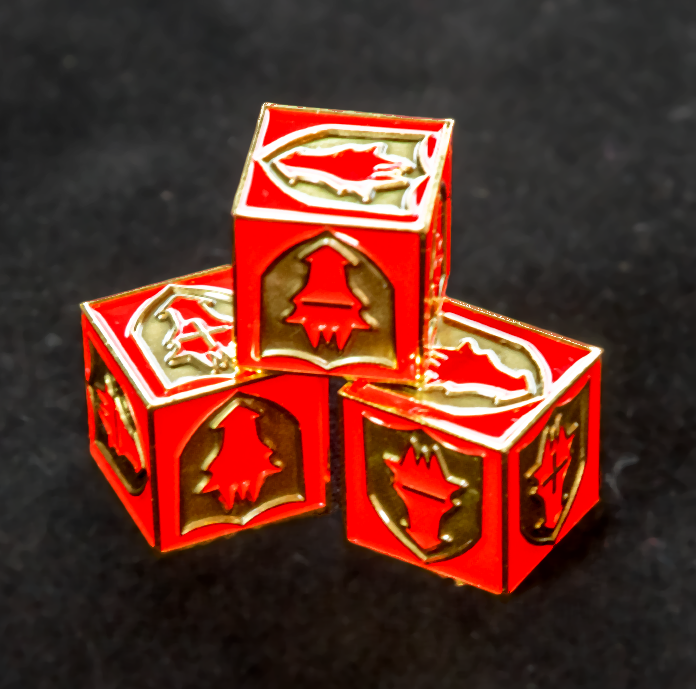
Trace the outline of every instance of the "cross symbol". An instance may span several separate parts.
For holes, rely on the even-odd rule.
[[[542,486],[546,486],[552,480],[552,492],[555,493],[557,489],[557,476],[569,460],[566,458],[561,464],[557,464],[557,440],[554,440],[551,445],[550,452],[552,456],[552,461],[553,469],[550,475],[546,478],[542,484]]]

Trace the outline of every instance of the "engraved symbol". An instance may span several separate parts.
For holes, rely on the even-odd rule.
[[[573,399],[555,408],[546,426],[524,447],[519,451],[520,501],[520,529],[525,538],[534,545],[542,545],[555,542],[567,518],[581,484],[586,464],[588,432],[589,385],[588,383]]]
[[[107,435],[109,446],[119,455],[128,459],[134,470],[138,472],[145,467],[139,440],[135,426],[125,396],[118,391],[116,383],[112,375],[107,372],[104,376],[105,390],[96,389],[99,401],[98,408],[98,413]]]
[[[211,298],[177,296],[165,309],[156,311],[156,316],[160,321],[170,320],[171,328],[162,343],[167,351],[163,361],[172,368],[187,364],[193,364],[210,373],[216,373],[230,369],[235,352],[232,337],[233,327],[229,318],[214,310],[215,300]]]
[[[193,492],[200,493],[219,492],[218,498],[228,512],[233,509],[236,497],[254,503],[258,499],[260,491],[267,477],[282,470],[282,465],[270,463],[273,450],[259,440],[256,423],[259,414],[247,407],[237,406],[232,412],[216,425],[210,427],[224,430],[222,446],[217,454],[207,458],[201,469],[211,475],[203,479]]]
[[[302,437],[297,419],[285,409],[274,402],[237,391],[232,398],[203,421],[187,443],[180,457],[180,520],[182,534],[207,525],[224,523],[244,526],[259,515],[277,506],[306,501],[302,453]]]
[[[437,349],[431,353],[430,367],[425,376],[425,389],[440,389],[451,395],[472,392],[488,397],[493,398],[495,404],[505,401],[528,398],[536,392],[537,387],[531,372],[525,369],[515,370],[505,366],[494,351],[481,348],[478,342],[470,337],[464,337],[456,349],[450,350]]]
[[[136,496],[142,493],[148,481],[146,458],[129,400],[90,341],[89,348],[90,356],[89,377],[87,389],[94,420],[94,446],[113,470],[123,485],[130,494]]]
[[[396,368],[394,308],[394,289],[384,273],[368,256],[337,238],[331,231],[326,231],[291,248],[266,267],[262,279],[260,338],[262,356],[287,356],[304,359],[327,370],[359,362],[370,363],[392,369]]]
[[[330,246],[323,246],[304,259],[310,266],[309,278],[306,285],[293,299],[297,309],[284,320],[288,323],[303,325],[312,345],[316,350],[321,335],[328,344],[335,335],[338,349],[342,351],[353,330],[370,330],[369,326],[359,314],[364,305],[351,291],[346,280],[346,267],[350,262]]]
[[[421,454],[418,459],[413,448],[418,439],[414,438],[405,455],[402,459],[385,455],[384,460],[394,475],[393,487],[406,505],[409,516],[405,530],[423,550],[430,550],[440,545],[443,540],[449,541],[452,537],[447,534],[439,536],[441,517],[456,505],[462,504],[459,499],[452,500],[451,495],[455,490],[468,486],[466,479],[445,478],[437,453],[438,447],[433,445],[431,455]]]
[[[169,284],[153,297],[145,301],[134,313],[126,329],[126,337],[133,337],[165,388],[175,387],[203,375],[232,376],[236,374],[236,347],[233,337],[232,290],[202,285],[192,286]]]
[[[571,448],[579,423],[573,423],[567,431],[561,424],[562,414],[557,414],[554,423],[544,429],[536,463],[524,474],[528,478],[534,477],[539,484],[528,489],[530,495],[538,495],[543,499],[545,507],[545,517],[538,519],[535,525],[537,529],[544,526],[552,530],[556,527],[563,511],[564,503],[568,498],[568,494],[563,491],[563,484],[571,463]]]
[[[483,463],[481,457],[464,454],[432,438],[422,430],[397,421],[394,427],[384,421],[364,416],[363,421],[365,451],[367,494],[380,519],[399,542],[426,564],[452,558],[471,548],[481,538],[482,528]]]
[[[272,163],[293,187],[299,181],[326,186],[340,196],[351,194],[358,196],[363,203],[369,203],[374,199],[376,191],[407,188],[411,182],[402,175],[415,171],[416,166],[413,161],[398,155],[388,155],[386,143],[379,142],[370,144],[352,144],[321,148],[298,147],[276,158]]]
[[[271,181],[286,194],[309,207],[346,210],[395,216],[410,216],[418,213],[423,200],[436,192],[432,183],[442,154],[440,133],[401,129],[381,129],[372,127],[326,124],[303,129],[282,137],[260,149],[253,157]]]

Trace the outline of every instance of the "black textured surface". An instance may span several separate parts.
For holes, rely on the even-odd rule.
[[[342,3],[327,0],[244,2],[229,0],[4,0],[0,5],[0,232],[1,436],[0,453],[0,687],[299,687],[460,688],[688,687],[696,685],[696,455],[694,447],[696,260],[696,13],[693,0],[389,0]],[[515,596],[499,598],[442,581],[423,571],[346,544],[339,515],[281,525],[166,557],[153,556],[87,454],[78,302],[222,263],[228,258],[228,212],[260,105],[264,101],[456,118],[452,295],[606,348],[603,421],[604,507],[556,550]]]

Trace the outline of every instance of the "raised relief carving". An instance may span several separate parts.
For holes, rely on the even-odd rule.
[[[344,365],[360,362],[377,364],[389,368],[396,368],[394,333],[394,293],[392,285],[374,262],[327,231],[290,249],[272,263],[262,276],[261,335],[261,356],[289,356],[306,360],[327,370]]]
[[[435,346],[429,351],[429,363],[420,388],[386,384],[377,384],[383,387],[395,390],[420,403],[456,416],[464,416],[478,413],[509,409],[513,406],[527,403],[545,394],[550,385],[551,375],[548,365],[538,350],[525,341],[472,321],[444,313],[438,322]]]
[[[584,473],[587,451],[587,422],[589,399],[589,382],[576,397],[568,403],[555,407],[547,424],[538,436],[519,453],[520,479],[520,527],[523,534],[531,543],[544,545],[552,543],[556,540],[572,506]]]
[[[381,129],[373,127],[341,125],[321,125],[297,131],[262,148],[254,157],[272,181],[288,195],[309,206],[395,215],[414,215],[434,175],[439,143],[438,134],[402,129]]]
[[[236,349],[233,334],[233,290],[218,287],[169,284],[140,306],[133,315],[126,329],[126,336],[134,339],[165,388],[175,387],[193,379],[209,375],[234,377],[236,373]]]
[[[375,509],[386,526],[409,550],[426,563],[437,562],[457,556],[473,546],[481,538],[483,464],[481,457],[463,454],[433,439],[421,429],[405,431],[391,428],[383,423],[364,417],[363,422],[368,494]]]
[[[122,389],[92,344],[89,343],[90,371],[87,389],[95,424],[95,433],[94,444],[102,456],[114,471],[123,485],[130,494],[135,496],[142,493],[148,481],[147,465],[144,448],[136,425],[134,415],[129,401]]]
[[[185,446],[180,459],[180,505],[182,534],[208,524],[225,523],[245,525],[262,513],[276,506],[305,499],[301,433],[298,421],[289,412],[273,402],[237,391],[231,400],[204,421]]]

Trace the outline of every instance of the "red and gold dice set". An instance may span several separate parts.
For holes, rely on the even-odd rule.
[[[512,591],[599,499],[600,350],[447,298],[445,291],[449,268],[451,148],[452,121],[376,115],[266,104],[262,110],[234,205],[233,264],[82,305],[91,453],[151,545],[167,551],[296,516],[326,511],[329,486],[329,374],[349,379],[340,392],[343,398],[345,521],[349,541],[495,593]]]

